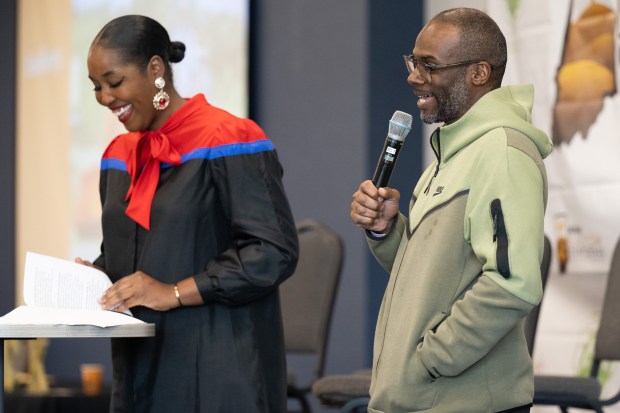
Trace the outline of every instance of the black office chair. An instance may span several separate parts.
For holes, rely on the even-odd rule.
[[[597,332],[594,350],[594,358],[589,377],[541,375],[535,375],[535,384],[534,405],[557,405],[563,413],[567,413],[570,407],[592,410],[599,413],[603,413],[603,407],[612,405],[620,401],[620,388],[613,397],[605,398],[601,397],[602,386],[597,379],[599,368],[602,361],[620,361],[620,240],[615,247],[609,272],[601,316]]]
[[[330,408],[338,408],[341,412],[358,413],[366,413],[369,400],[369,393],[372,369],[361,369],[350,374],[334,375],[330,375],[322,377],[313,384],[312,389],[313,394],[318,398],[323,406]]]
[[[351,374],[337,375],[331,375],[321,378],[314,383],[312,387],[312,392],[321,402],[324,407],[339,408],[341,413],[366,413],[369,400],[369,393],[371,378],[371,369],[361,369]],[[532,309],[525,321],[524,328],[529,351],[532,354],[539,315],[540,305]],[[541,276],[543,288],[546,286],[551,262],[551,244],[549,239],[545,234],[544,241],[544,245],[543,256],[541,264]]]
[[[311,409],[307,398],[313,382],[323,376],[330,327],[335,299],[341,274],[344,254],[344,247],[340,236],[321,223],[311,220],[304,220],[297,225],[300,250],[299,260],[294,274],[280,286],[280,292],[286,353],[312,355],[316,360],[312,377],[309,383],[299,384],[295,372],[288,371],[287,393],[289,397],[298,401],[304,413],[310,413]]]

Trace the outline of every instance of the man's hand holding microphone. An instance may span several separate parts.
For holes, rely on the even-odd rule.
[[[372,180],[367,180],[362,183],[357,191],[353,194],[350,215],[352,220],[357,226],[377,234],[387,234],[393,220],[399,212],[400,193],[396,189],[387,187],[388,182],[404,139],[411,129],[412,119],[411,115],[400,111],[396,111],[389,123],[389,131]]]

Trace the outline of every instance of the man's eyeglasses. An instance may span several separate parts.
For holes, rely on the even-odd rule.
[[[453,63],[447,64],[439,64],[439,65],[427,63],[422,62],[413,58],[413,55],[403,55],[404,60],[409,73],[411,74],[415,69],[423,80],[429,83],[431,82],[433,72],[442,69],[460,66],[467,65],[483,61],[483,59],[476,59]],[[493,65],[489,64],[492,69]]]

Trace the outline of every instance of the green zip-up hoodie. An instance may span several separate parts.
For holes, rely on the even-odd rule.
[[[400,213],[390,232],[383,240],[367,236],[373,254],[390,275],[377,322],[369,412],[399,413],[420,411],[478,413],[495,412],[531,403],[533,395],[533,374],[523,329],[523,319],[542,298],[540,267],[543,251],[543,220],[546,203],[547,183],[543,159],[552,151],[552,145],[545,133],[531,125],[533,86],[520,85],[500,88],[486,94],[457,122],[437,129],[431,136],[431,144],[438,158],[424,173],[414,189],[407,217]]]

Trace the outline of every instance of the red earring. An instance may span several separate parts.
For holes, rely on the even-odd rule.
[[[156,78],[154,83],[156,88],[158,89],[158,92],[154,95],[153,100],[153,105],[156,110],[163,110],[167,108],[169,104],[170,100],[169,96],[163,89],[166,83],[163,77]]]

